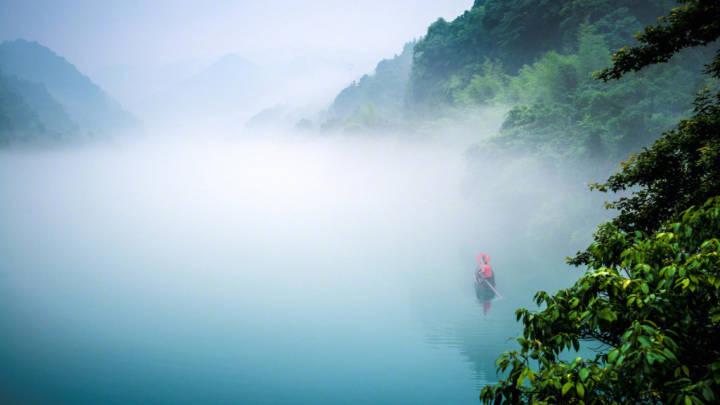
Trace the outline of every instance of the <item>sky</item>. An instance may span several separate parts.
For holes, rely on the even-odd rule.
[[[147,66],[167,65],[193,59],[211,59],[227,53],[237,53],[255,61],[289,60],[298,57],[332,54],[335,58],[361,59],[369,61],[391,56],[401,50],[402,44],[425,33],[428,25],[440,17],[451,19],[470,7],[473,0],[368,0],[358,1],[336,0],[287,0],[277,1],[259,0],[237,1],[220,0],[210,1],[182,0],[0,0],[0,41],[21,38],[38,41],[70,60],[82,70],[90,72],[118,65]]]

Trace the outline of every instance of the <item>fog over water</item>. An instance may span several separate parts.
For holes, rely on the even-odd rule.
[[[0,395],[0,403],[116,404],[241,403],[477,404],[480,387],[496,381],[495,360],[521,331],[513,313],[520,306],[530,306],[534,291],[561,289],[581,273],[565,266],[563,258],[584,247],[602,215],[601,197],[587,197],[584,169],[562,171],[534,157],[495,153],[481,142],[498,133],[509,107],[469,107],[421,117],[381,111],[362,101],[352,117],[334,117],[333,99],[379,64],[379,71],[411,73],[400,56],[404,44],[422,35],[437,17],[454,18],[473,2],[364,2],[350,5],[342,1],[219,2],[211,7],[197,1],[96,3],[78,0],[24,2],[12,0],[0,18],[0,40],[30,39],[6,44],[9,49],[29,50],[17,75],[39,66],[38,80],[65,72],[58,84],[84,83],[89,107],[105,99],[133,114],[133,125],[83,129],[0,148]],[[492,299],[480,298],[473,285],[477,254],[490,254],[499,295]],[[373,91],[387,87],[380,80]]]
[[[568,271],[557,254],[529,254],[531,242],[515,232],[524,201],[503,200],[502,190],[478,190],[465,154],[468,140],[434,138],[276,135],[254,136],[240,134],[171,138],[164,134],[130,141],[43,151],[4,151],[0,153],[0,298],[0,357],[3,361],[1,391],[7,397],[21,402],[108,403],[149,402],[160,403],[241,402],[475,403],[479,387],[494,379],[494,359],[519,331],[512,312],[518,305],[527,305],[535,289],[560,287],[578,274]],[[496,299],[486,315],[472,288],[473,257],[484,249],[492,255],[502,299]],[[498,177],[490,163],[481,177]]]

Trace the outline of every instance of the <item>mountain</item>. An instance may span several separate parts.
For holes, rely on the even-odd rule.
[[[137,124],[136,120],[100,88],[68,61],[51,50],[35,42],[20,39],[0,43],[0,68],[7,77],[14,77],[27,83],[36,84],[35,90],[28,89],[28,97],[37,102],[30,101],[29,104],[43,103],[29,93],[42,98],[39,94],[43,92],[38,86],[42,86],[45,90],[62,108],[70,119],[76,123],[80,132],[96,134],[131,128]],[[57,107],[50,107],[46,99],[45,106],[51,109],[38,115],[50,114],[49,110],[55,110],[56,118],[60,116]]]
[[[344,89],[338,94],[330,108],[331,118],[347,118],[357,112],[363,107],[369,104],[389,112],[400,112],[403,107],[406,88],[412,65],[414,42],[410,42],[405,45],[401,53],[390,59],[383,60],[378,63],[373,74],[365,75]]]
[[[584,26],[591,25],[596,33],[602,36],[609,49],[615,49],[633,42],[633,34],[677,4],[671,0],[519,0],[515,1],[493,0],[476,0],[472,8],[452,21],[441,19],[430,25],[424,38],[416,44],[411,84],[411,101],[417,107],[433,110],[439,105],[452,101],[450,85],[456,86],[457,82],[464,82],[482,71],[482,64],[487,60],[496,61],[508,74],[517,74],[523,66],[531,64],[550,51],[564,52],[576,48],[578,36]]]
[[[367,76],[339,93],[330,109],[330,116],[323,128],[387,129],[396,128],[436,133],[435,127],[450,120],[461,127],[459,119],[471,122],[477,111],[493,106],[509,110],[499,131],[475,150],[492,155],[509,150],[545,157],[554,162],[581,160],[612,163],[627,156],[628,152],[650,145],[658,135],[692,112],[693,93],[712,83],[702,74],[702,67],[719,48],[718,44],[685,51],[670,61],[607,83],[595,79],[593,73],[610,65],[613,52],[623,46],[637,43],[634,34],[677,4],[671,0],[476,0],[471,8],[451,21],[440,19],[429,26],[426,35],[417,41],[407,54],[383,63],[409,63],[409,77],[405,75],[407,64],[398,76],[381,72],[381,64],[374,75]]]
[[[416,44],[408,100],[414,115],[424,117],[441,114],[446,109],[475,105],[502,104],[511,108],[497,138],[491,141],[497,148],[543,155],[555,161],[579,159],[612,162],[625,158],[629,152],[649,145],[663,132],[673,127],[677,121],[691,113],[694,93],[709,84],[701,69],[717,49],[717,45],[685,51],[671,61],[628,75],[619,81],[602,82],[594,77],[594,73],[610,65],[613,52],[623,46],[637,43],[633,34],[671,10],[677,3],[669,0],[520,0],[516,1],[486,0],[476,1],[472,9],[450,22],[439,20],[430,26],[425,37]],[[484,147],[489,153],[494,148]]]
[[[16,77],[3,77],[9,90],[20,96],[30,109],[32,109],[48,132],[59,135],[64,134],[70,134],[78,130],[77,124],[72,120],[64,108],[47,90],[44,85],[20,79]]]
[[[0,70],[0,144],[6,144],[21,141],[21,142],[46,140],[57,140],[77,134],[78,127],[70,118],[61,104],[51,96],[43,85],[5,75]]]
[[[167,91],[160,94],[154,98],[157,108],[150,113],[161,120],[199,120],[225,123],[245,121],[239,118],[258,107],[259,99],[267,89],[268,81],[267,76],[262,69],[240,55],[234,54],[229,54],[221,57],[209,65]]]
[[[14,91],[9,79],[0,72],[0,146],[33,137],[40,133],[44,133],[44,128],[37,115],[23,99],[23,98]]]
[[[263,133],[269,131],[307,130],[314,128],[313,120],[317,118],[316,108],[311,106],[297,107],[286,105],[275,105],[264,109],[251,117],[245,124],[246,129]]]

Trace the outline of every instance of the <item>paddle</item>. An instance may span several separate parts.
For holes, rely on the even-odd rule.
[[[498,298],[503,298],[503,297],[494,287],[494,286],[485,279],[483,277],[482,281],[486,283],[488,287],[490,287],[493,292],[495,293]]]

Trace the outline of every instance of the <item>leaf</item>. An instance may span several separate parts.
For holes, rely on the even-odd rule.
[[[614,349],[610,351],[608,355],[608,362],[611,363],[615,362],[619,354],[619,351],[616,349]]]
[[[703,396],[707,401],[711,401],[715,399],[715,397],[713,391],[706,385],[707,386],[703,386],[702,391]]]
[[[588,368],[584,368],[579,371],[579,375],[582,382],[586,381],[590,373],[590,371]]]
[[[598,314],[598,318],[611,322],[617,319],[617,315],[611,310],[607,308],[603,308],[605,309],[600,310]]]
[[[641,286],[641,289],[644,294],[648,294],[649,292],[649,288],[647,284],[643,283]]]
[[[677,358],[673,352],[667,348],[664,348],[663,351],[663,355],[664,353],[665,357],[674,361],[677,361]]]
[[[570,381],[564,384],[561,391],[563,396],[573,387],[574,383]]]
[[[583,384],[580,382],[579,381],[576,385],[576,390],[578,394],[581,398],[584,397],[585,392],[585,388]]]

